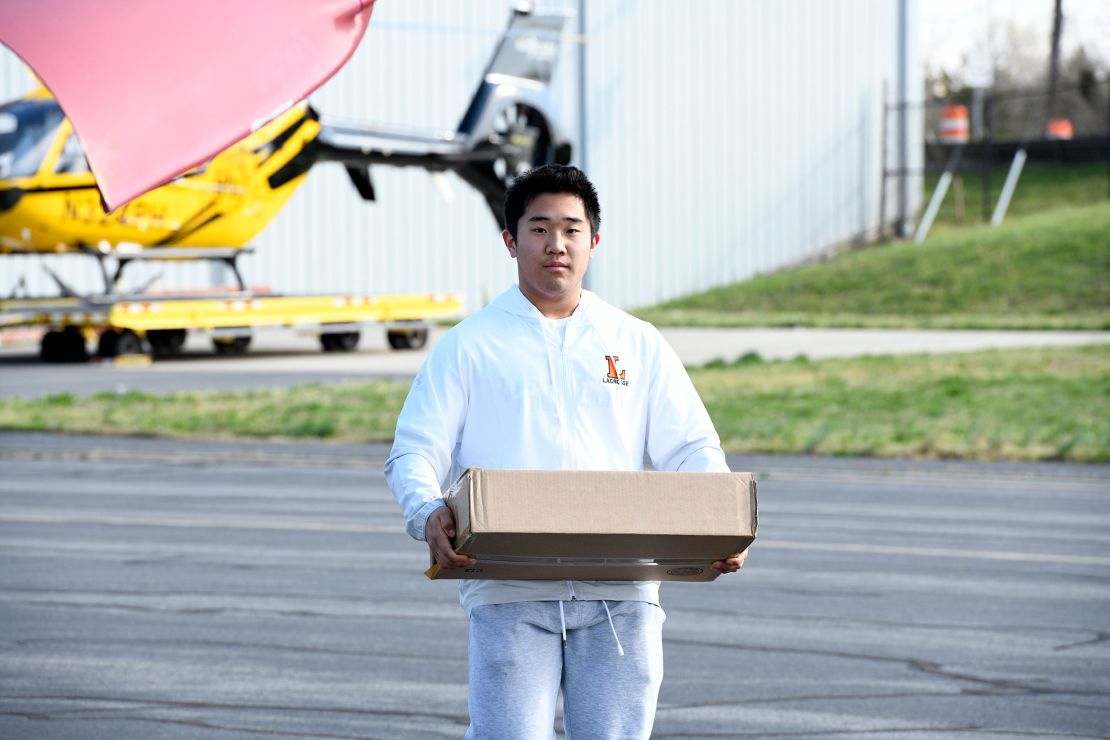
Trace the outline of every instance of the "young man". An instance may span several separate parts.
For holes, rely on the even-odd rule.
[[[607,304],[580,286],[599,242],[600,210],[595,189],[578,168],[546,165],[517,178],[506,197],[504,243],[518,270],[518,283],[450,331],[433,349],[415,380],[398,421],[394,446],[385,467],[387,480],[404,511],[410,536],[426,541],[435,560],[446,569],[475,563],[453,551],[454,521],[440,493],[468,467],[532,469],[641,470],[645,453],[658,470],[728,472],[725,458],[707,412],[677,356],[655,328]],[[469,617],[470,738],[550,738],[559,692],[564,695],[564,724],[568,738],[649,738],[662,674],[661,627],[665,617],[658,601],[659,582],[514,581],[461,580],[460,600]],[[747,553],[712,563],[721,572],[736,572]]]

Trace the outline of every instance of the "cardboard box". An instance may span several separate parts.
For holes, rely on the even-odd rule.
[[[444,496],[456,519],[455,551],[478,559],[474,567],[443,570],[433,563],[427,574],[431,579],[649,580],[708,581],[718,577],[710,562],[744,550],[755,540],[757,525],[756,485],[751,473],[706,473],[500,470],[469,468]]]

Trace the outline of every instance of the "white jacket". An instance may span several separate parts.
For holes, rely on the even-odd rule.
[[[457,325],[432,350],[415,379],[398,420],[394,444],[385,468],[386,478],[405,515],[408,534],[423,541],[426,517],[442,504],[442,493],[466,468],[616,470],[642,470],[645,452],[655,470],[728,472],[713,425],[680,360],[655,327],[609,305],[587,290],[566,325],[565,340],[514,285],[488,306]],[[585,599],[640,600],[658,604],[658,583],[462,580],[459,599],[468,614],[476,605],[517,601]]]

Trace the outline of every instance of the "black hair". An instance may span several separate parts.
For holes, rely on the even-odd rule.
[[[598,233],[601,219],[600,207],[596,190],[584,173],[576,167],[564,165],[544,165],[533,169],[516,178],[506,193],[504,208],[504,216],[506,227],[514,239],[516,239],[518,222],[530,204],[537,196],[552,193],[559,194],[564,193],[577,196],[582,202],[591,227],[591,238]]]

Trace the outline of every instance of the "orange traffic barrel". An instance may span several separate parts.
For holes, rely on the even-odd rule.
[[[1069,119],[1065,118],[1050,118],[1046,124],[1045,131],[1045,138],[1051,140],[1071,140],[1074,136],[1073,126]]]
[[[958,104],[952,104],[947,106],[942,110],[939,127],[939,140],[944,143],[967,143],[970,138],[969,113],[966,106]]]

